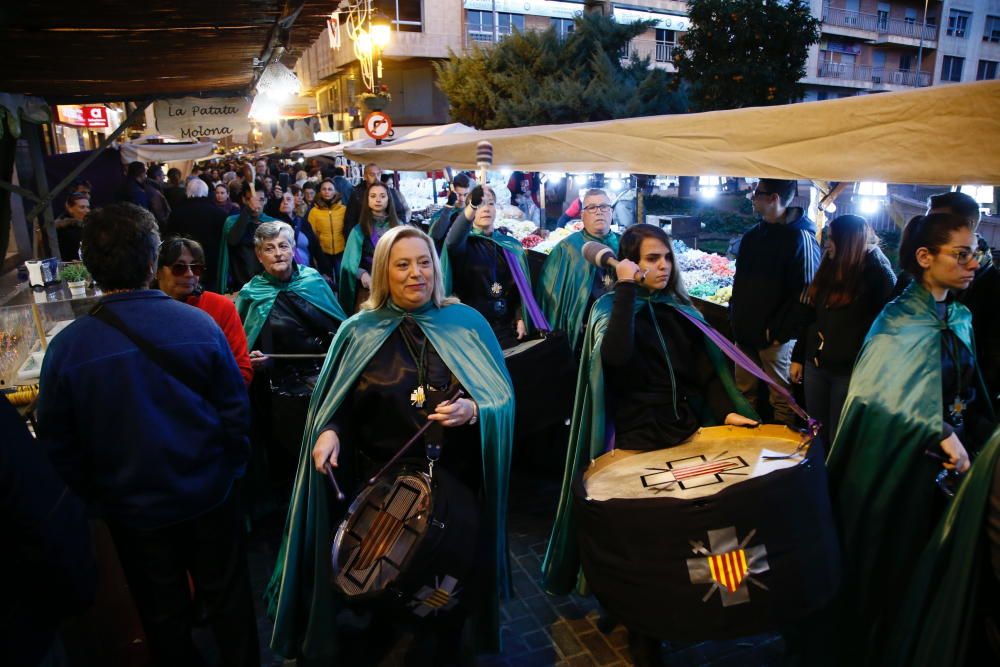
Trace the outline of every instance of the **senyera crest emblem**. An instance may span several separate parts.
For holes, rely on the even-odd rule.
[[[706,603],[718,590],[724,607],[750,602],[749,582],[764,590],[768,587],[753,576],[769,570],[766,548],[763,544],[749,546],[757,530],[751,530],[742,541],[738,541],[735,526],[722,529],[708,531],[709,548],[705,547],[703,542],[691,540],[692,551],[702,557],[686,559],[692,584],[711,584],[703,599]]]

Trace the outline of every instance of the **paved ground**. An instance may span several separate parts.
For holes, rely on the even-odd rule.
[[[595,665],[606,667],[631,665],[625,629],[619,626],[606,636],[595,627],[598,614],[595,599],[576,596],[548,596],[540,589],[540,567],[558,495],[558,486],[553,472],[541,472],[537,465],[520,465],[514,472],[511,491],[510,532],[515,598],[502,607],[502,636],[504,651],[501,655],[480,657],[476,667],[529,667],[554,665],[572,667]],[[680,667],[699,665],[750,667],[781,664],[784,648],[783,642],[777,635],[763,635],[732,641],[662,646],[665,664]],[[274,547],[270,540],[258,538],[251,544],[251,569],[255,590],[262,591],[274,560]],[[272,626],[262,614],[259,623],[262,645],[266,644]],[[393,650],[381,664],[387,667],[402,663],[397,657],[401,650]],[[265,648],[264,664],[279,667],[284,663]],[[275,535],[280,527],[265,523],[257,534]],[[278,523],[277,514],[270,521]]]

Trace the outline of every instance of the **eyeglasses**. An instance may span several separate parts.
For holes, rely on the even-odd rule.
[[[985,251],[978,249],[974,251],[966,249],[942,250],[944,253],[955,257],[957,263],[962,266],[966,265],[973,259],[980,264],[985,260]]]
[[[582,210],[589,213],[594,213],[598,211],[605,213],[610,211],[613,207],[609,204],[591,204],[593,205],[584,206]]]
[[[201,277],[205,268],[205,264],[193,263],[190,264],[181,262],[176,262],[169,267],[173,276],[178,277],[184,276],[189,270],[197,277]]]
[[[768,196],[774,194],[774,193],[767,191],[754,190],[748,194],[748,199],[754,200],[761,196]]]

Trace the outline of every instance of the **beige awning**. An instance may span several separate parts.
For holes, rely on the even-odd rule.
[[[353,160],[378,163],[384,168],[424,171],[446,167],[475,169],[476,143],[488,139],[494,146],[494,168],[570,172],[624,172],[671,175],[713,175],[926,184],[971,183],[1000,185],[1000,81],[986,81],[772,107],[759,107],[695,114],[671,115],[574,124],[525,127],[410,140],[396,147],[348,148],[344,153]]]

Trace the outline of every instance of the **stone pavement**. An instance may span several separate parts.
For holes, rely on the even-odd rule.
[[[595,626],[598,617],[597,602],[591,597],[546,595],[540,587],[540,568],[559,492],[555,471],[541,472],[535,466],[514,469],[510,497],[509,529],[515,597],[502,606],[502,636],[504,651],[501,655],[479,657],[477,667],[591,666],[616,667],[631,665],[625,628],[619,626],[606,635]],[[737,640],[666,645],[662,646],[664,663],[670,666],[685,667],[698,665],[751,667],[782,664],[784,644],[778,635],[762,635]],[[272,540],[253,539],[250,554],[254,591],[262,592],[273,565],[275,548]],[[293,661],[285,663],[265,649],[272,625],[261,613],[259,622],[264,665],[292,667]],[[399,657],[401,650],[393,650],[380,664],[385,667],[401,664]],[[257,533],[269,536],[280,534],[280,525],[263,525]],[[284,512],[278,512],[268,520],[273,524],[283,522]]]

